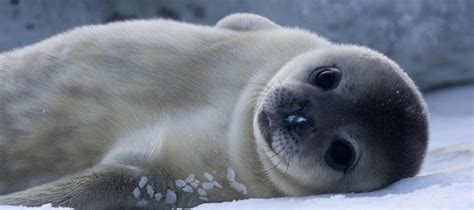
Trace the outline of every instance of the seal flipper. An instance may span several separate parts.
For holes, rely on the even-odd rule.
[[[223,18],[216,23],[216,28],[223,28],[238,31],[254,31],[263,30],[276,29],[282,27],[266,18],[258,15],[247,13],[236,13],[227,16]]]
[[[0,205],[10,205],[39,206],[50,203],[54,206],[72,207],[79,210],[84,209],[134,209],[138,208],[153,209],[170,209],[178,207],[189,207],[192,202],[191,198],[182,195],[174,191],[173,181],[165,179],[159,174],[145,174],[144,170],[130,166],[122,165],[100,165],[83,172],[68,176],[58,180],[22,191],[0,196]],[[200,203],[194,202],[194,206]]]

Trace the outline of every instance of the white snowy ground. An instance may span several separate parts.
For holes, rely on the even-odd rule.
[[[298,198],[259,199],[254,199],[216,204],[207,204],[199,206],[196,210],[267,209],[283,209],[287,210],[298,209],[356,209],[449,209],[457,210],[466,209],[474,210],[474,85],[441,91],[426,96],[431,115],[431,138],[428,153],[423,167],[418,176],[402,180],[384,189],[368,193],[357,193],[330,195],[313,196]],[[14,207],[4,207],[0,206],[0,210],[30,210],[30,208]],[[43,210],[52,209],[45,206],[38,208]]]

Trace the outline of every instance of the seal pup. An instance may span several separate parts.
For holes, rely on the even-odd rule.
[[[378,189],[403,178],[415,175],[419,169],[425,153],[428,139],[426,106],[416,86],[397,64],[380,53],[364,47],[333,43],[313,33],[299,29],[282,27],[263,17],[251,14],[233,14],[222,19],[214,27],[195,25],[166,20],[140,20],[81,27],[29,46],[0,54],[0,172],[0,204],[35,206],[47,203],[79,209],[164,209],[196,206],[202,203],[228,201],[237,199],[308,195],[326,193],[360,192]]]

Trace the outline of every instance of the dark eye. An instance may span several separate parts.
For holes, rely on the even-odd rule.
[[[325,90],[328,90],[336,88],[340,81],[341,77],[341,73],[339,69],[332,67],[321,67],[316,69],[310,74],[309,78],[309,82],[313,85],[321,88]]]
[[[334,140],[336,141],[332,142],[327,152],[326,153],[325,158],[326,164],[332,168],[337,171],[345,171],[351,166],[355,159],[355,152],[353,147],[348,141],[344,140]]]

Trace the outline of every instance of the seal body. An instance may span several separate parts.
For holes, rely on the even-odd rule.
[[[331,169],[315,167],[303,170],[301,166],[287,164],[286,173],[282,164],[274,164],[269,156],[274,140],[266,141],[262,135],[264,129],[258,118],[263,109],[268,114],[281,99],[267,100],[275,96],[275,91],[309,71],[306,67],[309,57],[328,62],[339,53],[350,53],[349,61],[342,58],[336,62],[360,61],[365,68],[380,67],[392,77],[403,74],[392,61],[366,48],[336,45],[312,33],[298,29],[281,27],[265,18],[249,14],[236,14],[224,18],[215,27],[194,25],[166,20],[140,20],[77,28],[33,45],[11,51],[0,55],[0,192],[0,204],[40,205],[46,203],[83,209],[150,208],[192,207],[204,202],[216,202],[255,197],[271,197],[332,192],[363,191],[379,188],[401,178],[413,175],[417,171],[426,146],[426,128],[420,127],[420,136],[410,132],[396,137],[414,139],[421,143],[418,147],[394,146],[402,152],[408,149],[416,150],[410,157],[399,159],[406,162],[411,157],[414,164],[408,168],[380,168],[382,176],[373,175],[374,181],[365,180],[359,175],[344,182],[354,180],[365,182],[364,186],[341,187],[341,183],[321,186],[320,182],[333,183],[325,172]],[[410,104],[417,118],[425,119],[423,103],[416,88],[405,75],[396,79],[394,87],[401,86]],[[376,148],[371,158],[379,157],[391,167],[396,160],[384,154],[389,150]],[[308,161],[307,154],[295,154],[287,151]],[[357,93],[363,103],[367,95]],[[337,49],[328,53],[320,49]],[[301,84],[296,84],[297,91],[301,91]],[[376,163],[366,161],[366,167]],[[360,146],[364,151],[371,146]],[[376,88],[384,84],[373,83]],[[350,93],[341,93],[342,98]],[[377,132],[369,129],[366,133]],[[323,154],[325,149],[316,152]]]

